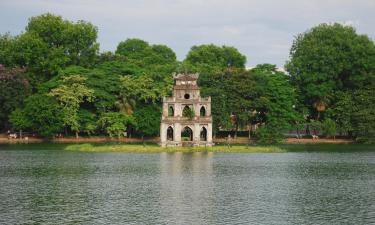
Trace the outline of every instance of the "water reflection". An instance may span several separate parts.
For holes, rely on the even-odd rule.
[[[51,151],[0,151],[0,224],[371,224],[375,219],[375,153],[293,153],[271,154],[224,154],[202,153],[184,154],[180,153],[144,154],[100,153],[93,154]]]
[[[171,154],[165,153],[160,154],[160,177],[161,187],[160,192],[161,212],[162,216],[168,223],[179,224],[205,224],[209,220],[212,205],[211,199],[213,195],[212,164],[213,153],[194,153],[190,154],[176,153]]]

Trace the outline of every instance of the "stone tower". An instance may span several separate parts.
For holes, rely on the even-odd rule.
[[[200,90],[197,84],[198,74],[173,74],[174,81],[173,96],[171,97],[163,97],[163,107],[160,130],[161,146],[212,146],[212,127],[211,104],[211,97],[200,97]]]

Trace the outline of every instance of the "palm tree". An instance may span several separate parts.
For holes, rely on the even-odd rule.
[[[316,110],[318,112],[316,120],[319,120],[320,118],[320,113],[323,112],[327,109],[329,101],[327,98],[323,98],[319,100],[314,103],[313,106]]]

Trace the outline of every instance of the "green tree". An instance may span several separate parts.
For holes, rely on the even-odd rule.
[[[222,47],[211,44],[205,45],[193,46],[188,53],[184,61],[185,66],[190,70],[201,73],[206,73],[211,74],[220,72],[228,68],[245,68],[246,57],[239,52],[236,48],[228,46],[222,46]]]
[[[334,118],[337,124],[337,128],[340,134],[340,135],[345,134],[351,137],[353,136],[353,125],[352,121],[353,113],[355,107],[355,103],[353,102],[352,93],[348,91],[337,91],[336,94],[334,102],[331,106],[327,111],[326,116],[329,118]]]
[[[118,105],[119,110],[129,115],[133,113],[135,108],[136,102],[141,102],[145,103],[149,102],[154,103],[159,100],[160,100],[162,96],[166,96],[172,88],[172,83],[167,81],[161,81],[157,82],[148,75],[143,75],[139,76],[124,76],[120,78],[121,86],[120,95],[120,99]]]
[[[54,75],[67,63],[69,59],[64,56],[64,50],[61,48],[49,48],[47,44],[35,33],[24,33],[24,34],[17,36],[13,43],[10,47],[11,54],[11,66],[21,66],[27,68],[28,71],[32,73],[32,83],[35,85],[50,78]]]
[[[293,44],[290,53],[290,61],[286,64],[286,68],[290,75],[293,83],[297,89],[300,102],[310,110],[312,117],[319,120],[322,118],[321,114],[332,105],[335,105],[335,98],[339,91],[344,91],[355,90],[367,85],[374,77],[375,65],[375,45],[366,35],[358,35],[353,27],[341,25],[342,24],[322,24],[313,28],[302,34],[298,35]]]
[[[323,134],[327,137],[331,137],[335,138],[336,134],[336,125],[335,121],[331,120],[333,119],[328,118],[323,121],[322,126]]]
[[[16,129],[23,130],[29,128],[33,127],[32,126],[31,122],[29,121],[24,112],[24,111],[18,108],[13,111],[12,112],[9,116],[9,121],[12,125],[12,127]]]
[[[135,126],[136,124],[133,117],[124,114],[119,112],[108,112],[101,114],[101,115],[98,121],[98,125],[102,128],[103,128],[106,133],[112,138],[115,137],[119,138],[124,135],[125,130],[126,132],[126,127],[131,124],[131,125]]]
[[[78,119],[78,123],[80,127],[79,130],[89,135],[93,134],[97,128],[97,126],[96,115],[93,113],[89,111],[84,109],[80,109],[77,114]]]
[[[70,66],[65,69],[60,73],[60,77],[64,77],[79,74],[86,77],[85,84],[89,89],[93,90],[93,100],[90,105],[87,102],[85,105],[86,108],[92,111],[96,111],[98,114],[115,109],[115,104],[117,100],[117,96],[119,95],[120,87],[120,75],[109,72],[99,67],[96,67],[92,69],[89,69],[78,66]],[[52,80],[46,84],[45,83],[46,89],[51,89],[56,87],[56,82]]]
[[[256,95],[253,91],[255,86],[255,80],[251,73],[243,69],[230,68],[215,74],[202,74],[199,81],[201,88],[201,92],[203,96],[211,96],[212,100],[212,105],[213,127],[215,133],[221,129],[228,130],[232,130],[236,133],[239,127],[245,127],[248,123],[246,115],[253,111],[252,101]]]
[[[375,88],[370,84],[369,87],[362,89],[354,91],[352,95],[352,102],[354,103],[352,107],[352,114],[351,121],[353,128],[353,132],[355,137],[357,141],[367,143],[375,143],[375,108],[373,107],[375,104]]]
[[[261,136],[259,136],[260,140],[268,143],[279,141],[285,131],[289,129],[300,119],[297,114],[294,108],[296,100],[296,96],[294,88],[291,85],[288,76],[282,72],[277,71],[275,65],[263,64],[256,67],[250,72],[254,73],[256,84],[255,91],[256,97],[253,102],[254,108],[258,113],[256,115],[256,119],[260,124],[264,124],[263,132]]]
[[[26,28],[26,33],[34,33],[43,40],[43,42],[47,44],[49,49],[63,49],[64,55],[69,58],[69,64],[87,66],[91,65],[95,58],[99,48],[99,44],[96,42],[98,29],[90,23],[81,20],[75,23],[70,21],[65,20],[61,17],[48,13],[39,16],[31,17]]]
[[[64,120],[65,112],[54,98],[47,95],[40,94],[36,94],[29,97],[25,100],[25,107],[21,109],[18,109],[12,112],[10,116],[10,121],[15,128],[20,129],[28,129],[37,133],[45,137],[50,137],[57,133],[62,131],[64,126]]]
[[[13,66],[25,67],[30,74],[30,81],[34,86],[57,75],[59,71],[69,65],[79,65],[87,67],[93,65],[97,57],[99,46],[96,41],[97,37],[97,28],[90,23],[83,21],[73,22],[65,20],[61,17],[48,13],[39,16],[31,17],[27,26],[25,32],[15,37],[5,34],[0,37],[0,56],[5,56],[0,58],[0,62],[8,66],[15,67]]]
[[[80,132],[80,127],[77,114],[81,104],[85,101],[89,102],[93,101],[94,91],[88,88],[85,84],[86,78],[79,75],[70,75],[72,76],[63,77],[59,86],[51,90],[48,95],[55,97],[64,109],[65,113],[64,120],[65,125],[71,128],[71,130],[75,132],[77,139],[79,130]]]
[[[126,41],[120,42],[116,50],[116,54],[123,55],[127,57],[131,61],[139,65],[149,67],[150,65],[154,66],[155,64],[162,65],[168,64],[172,64],[176,63],[176,56],[172,49],[164,45],[149,45],[149,43],[143,40],[139,39],[127,39]]]
[[[158,135],[160,127],[161,111],[161,109],[159,105],[155,104],[148,104],[137,108],[133,114],[135,121],[137,125],[137,130],[142,136],[149,136]]]
[[[3,121],[0,125],[0,130],[8,127],[8,116],[11,112],[17,108],[22,107],[24,100],[30,93],[30,86],[27,80],[24,75],[24,70],[18,68],[10,69],[6,68],[0,64],[0,103],[1,107],[0,108],[0,121]]]
[[[13,44],[15,38],[8,33],[4,33],[6,34],[0,34],[0,64],[7,66],[9,66],[12,64],[11,53],[10,49]]]

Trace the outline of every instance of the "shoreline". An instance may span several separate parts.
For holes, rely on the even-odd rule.
[[[131,144],[140,144],[144,143],[149,144],[158,144],[160,141],[160,137],[146,138],[143,140],[140,138],[128,138],[112,139],[109,137],[102,137],[98,136],[88,137],[81,137],[77,138],[73,137],[55,138],[48,139],[42,138],[31,137],[20,139],[10,139],[5,135],[0,135],[0,144],[29,144],[33,143],[62,144],[83,144],[87,143],[100,144],[116,143]],[[282,144],[356,144],[355,140],[349,139],[344,139],[340,138],[336,139],[328,138],[313,139],[309,138],[303,138],[299,139],[295,138],[285,138],[282,142]],[[243,145],[256,144],[255,140],[249,141],[247,137],[239,137],[235,138],[231,138],[228,142],[228,139],[224,138],[214,138],[213,141],[215,144],[230,145]]]
[[[116,143],[80,143],[76,144],[58,143],[33,143],[25,144],[27,143],[9,144],[0,144],[0,150],[12,150],[16,151],[29,150],[48,150],[55,151],[96,153],[103,152],[132,153],[178,153],[176,152],[185,153],[205,152],[222,153],[276,153],[299,152],[336,152],[340,153],[349,152],[375,152],[375,145],[365,144],[329,144],[325,143],[313,144],[286,144],[264,145],[258,145],[254,144],[246,145],[216,145],[212,147],[161,147],[156,144],[132,144]]]

